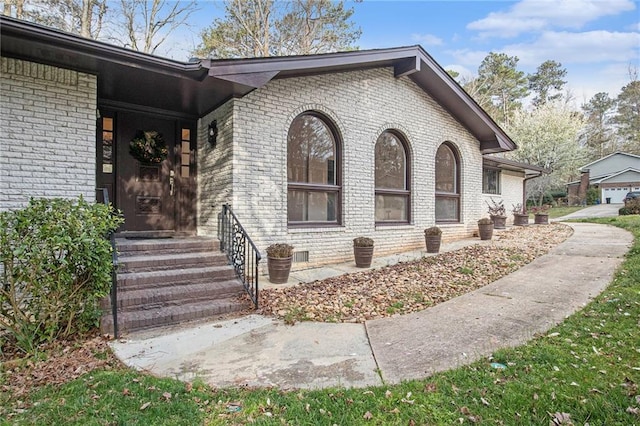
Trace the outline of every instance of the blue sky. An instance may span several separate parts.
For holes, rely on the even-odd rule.
[[[520,58],[519,69],[531,74],[544,61],[550,59],[561,63],[567,70],[568,87],[572,94],[577,107],[598,92],[607,92],[614,98],[629,81],[629,67],[636,67],[640,72],[640,4],[631,0],[589,0],[447,1],[440,0],[392,1],[365,0],[361,3],[347,3],[355,9],[352,19],[362,30],[362,36],[358,44],[361,49],[383,48],[421,44],[445,69],[452,69],[468,76],[475,74],[483,58],[491,51],[501,52]],[[200,1],[201,9],[191,21],[193,34],[181,36],[180,42],[168,40],[166,47],[172,51],[158,52],[181,60],[188,58],[187,51],[199,42],[199,31],[223,15],[223,4],[219,1]]]

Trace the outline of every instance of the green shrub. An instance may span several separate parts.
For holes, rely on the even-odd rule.
[[[598,189],[594,188],[589,188],[586,193],[586,201],[587,205],[594,205],[599,198],[600,192]]]
[[[112,207],[101,204],[89,204],[81,198],[77,201],[62,199],[32,199],[23,210],[0,212],[0,253],[2,264],[0,296],[0,335],[3,339],[12,338],[18,347],[26,352],[34,352],[39,344],[86,331],[96,326],[100,315],[98,301],[110,292],[112,267],[111,246],[106,236],[123,222],[120,216],[115,214]]]
[[[626,202],[625,206],[619,209],[619,215],[627,215],[640,214],[640,199],[634,199]]]

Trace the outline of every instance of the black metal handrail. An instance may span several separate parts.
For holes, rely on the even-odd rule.
[[[117,303],[117,279],[118,257],[115,240],[115,232],[111,231],[106,237],[110,240],[112,256],[112,273],[111,271],[112,284],[110,294],[110,298],[112,311],[114,338],[119,338]],[[110,202],[107,188],[97,188],[97,191],[102,192],[102,202],[108,206]]]
[[[220,241],[220,250],[226,253],[230,263],[234,268],[237,275],[242,282],[244,287],[252,301],[256,309],[258,308],[258,268],[261,257],[260,253],[256,246],[246,232],[228,204],[224,204],[221,212],[218,217],[218,237]]]

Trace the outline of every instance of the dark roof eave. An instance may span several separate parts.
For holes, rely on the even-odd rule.
[[[190,103],[198,102],[198,113],[208,110],[204,99],[216,94],[209,108],[221,99],[231,96],[242,96],[276,78],[379,67],[393,67],[396,78],[407,76],[428,93],[466,128],[479,142],[482,154],[509,151],[518,147],[491,118],[431,56],[419,46],[415,46],[301,56],[259,58],[224,60],[203,60],[187,63],[159,57],[85,38],[72,34],[8,17],[0,17],[1,46],[3,55],[69,68],[88,73],[100,74],[106,66],[120,67],[120,71],[135,70],[139,79],[149,80],[144,73],[197,82],[208,88],[206,93],[190,94],[192,100],[183,102],[176,108],[183,108]],[[192,91],[201,91],[191,84]]]
[[[524,172],[527,177],[534,177],[551,173],[551,170],[541,167],[529,164],[503,158],[484,155],[483,160],[484,164],[502,169],[516,171]]]
[[[0,15],[0,35],[3,39],[2,48],[2,54],[6,51],[5,41],[7,37],[16,37],[21,40],[28,40],[32,42],[45,45],[47,50],[41,49],[39,58],[42,62],[54,65],[65,65],[62,59],[55,57],[63,53],[72,56],[82,55],[98,61],[104,61],[172,76],[197,80],[201,80],[207,77],[207,69],[203,66],[201,61],[185,63],[140,52],[112,45],[36,24]],[[82,70],[88,72],[96,72],[100,70]],[[34,59],[30,57],[26,59]]]
[[[392,66],[396,77],[407,76],[424,89],[429,89],[430,94],[446,109],[466,126],[468,130],[480,140],[482,153],[494,153],[514,150],[518,147],[495,122],[439,64],[420,46],[409,46],[396,48],[332,53],[319,55],[213,60],[203,60],[203,66],[209,68],[209,76],[258,88],[268,83],[271,79],[282,78],[333,71],[344,71],[366,67],[377,67]]]

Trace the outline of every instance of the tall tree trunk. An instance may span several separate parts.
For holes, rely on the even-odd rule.
[[[93,0],[83,0],[82,5],[81,28],[80,35],[86,38],[91,38],[92,34],[91,33],[91,26],[92,16]]]

